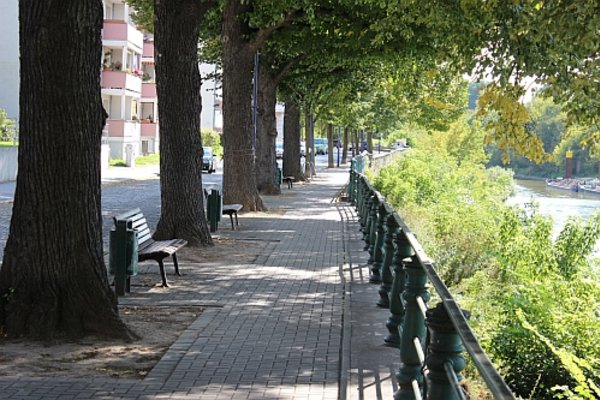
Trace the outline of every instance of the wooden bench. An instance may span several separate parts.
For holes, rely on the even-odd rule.
[[[292,189],[293,185],[293,183],[295,179],[293,176],[286,176],[282,178],[282,181],[287,183],[287,185],[288,189]]]
[[[244,207],[240,204],[229,204],[227,205],[223,205],[222,209],[222,213],[223,215],[227,215],[230,217],[232,229],[233,230],[235,229],[234,224],[233,218],[235,215],[235,225],[239,227],[238,218],[238,212]]]
[[[158,241],[152,239],[152,235],[147,223],[146,219],[140,209],[137,208],[113,218],[116,227],[117,225],[117,220],[121,220],[126,219],[131,220],[133,229],[137,231],[138,247],[138,262],[149,260],[154,260],[158,262],[162,281],[162,287],[168,287],[166,276],[164,268],[163,259],[169,256],[172,256],[176,275],[181,276],[178,266],[178,262],[176,252],[187,244],[187,241],[183,239],[162,240]]]

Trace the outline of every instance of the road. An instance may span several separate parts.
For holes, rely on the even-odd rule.
[[[135,169],[112,167],[109,173],[103,174],[102,199],[103,236],[105,255],[108,251],[108,233],[113,227],[112,217],[120,213],[139,207],[147,218],[149,226],[154,230],[160,215],[160,183],[156,167],[135,168]],[[3,256],[5,244],[8,237],[13,202],[8,200],[14,187],[14,183],[2,183],[0,189],[4,196],[0,201],[0,263]],[[210,174],[204,172],[202,176],[203,180],[203,187],[208,189],[222,186],[222,164],[218,163],[216,173]],[[327,155],[321,155],[316,157],[317,171],[327,165]]]

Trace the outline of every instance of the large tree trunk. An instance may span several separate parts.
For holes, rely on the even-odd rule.
[[[290,100],[286,102],[285,106],[284,121],[284,144],[283,165],[283,176],[292,176],[297,180],[304,180],[304,174],[302,170],[299,143],[300,145],[300,110],[296,103]],[[308,159],[307,154],[305,150],[305,159]]]
[[[223,23],[221,39],[223,51],[222,59],[223,71],[223,134],[224,156],[223,189],[224,202],[228,204],[236,203],[243,205],[245,211],[256,211],[265,210],[257,189],[255,170],[255,155],[253,144],[251,103],[252,97],[252,77],[254,52],[254,47],[249,45],[245,38],[250,34],[247,24],[244,20],[244,14],[249,11],[249,3],[242,4],[241,0],[227,0],[223,14]]]
[[[110,289],[103,257],[100,173],[101,132],[106,118],[101,102],[99,65],[102,53],[101,33],[103,10],[101,1],[66,0],[59,2],[47,0],[20,0],[19,5],[20,35],[20,126],[19,167],[10,230],[0,271],[0,331],[11,337],[27,336],[32,338],[47,339],[60,336],[79,337],[89,334],[129,339],[135,337],[118,317],[116,298]]]
[[[315,170],[315,162],[314,133],[313,127],[312,118],[309,112],[305,112],[305,145],[307,154],[305,158],[305,177],[309,179],[316,175]]]
[[[334,148],[333,144],[334,138],[333,132],[334,126],[330,123],[328,123],[327,128],[328,151],[328,168],[333,168],[334,166]]]
[[[258,132],[256,152],[256,174],[257,186],[260,193],[276,195],[281,193],[279,183],[275,180],[277,167],[275,149],[277,133],[276,118],[276,102],[277,82],[274,77],[270,72],[268,66],[264,65],[259,70],[258,110],[260,121]]]
[[[373,140],[373,132],[371,131],[367,131],[367,149],[368,153],[372,154],[374,153]]]
[[[341,161],[342,165],[347,163],[349,136],[349,127],[345,126],[347,127],[344,128],[343,141],[342,159]]]
[[[158,105],[161,141],[160,150],[161,214],[154,238],[159,239],[184,238],[192,245],[201,245],[212,244],[204,210],[202,188],[202,145],[200,136],[201,82],[198,68],[197,49],[198,33],[201,22],[209,4],[191,0],[155,0],[155,41]]]

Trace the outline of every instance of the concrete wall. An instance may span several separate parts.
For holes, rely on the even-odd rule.
[[[0,182],[12,181],[16,180],[17,173],[18,155],[18,147],[0,147]]]
[[[383,151],[380,153],[376,153],[372,155],[369,155],[369,160],[370,160],[368,165],[370,170],[377,173],[384,167],[393,163],[403,155],[404,150],[393,150],[391,151]]]

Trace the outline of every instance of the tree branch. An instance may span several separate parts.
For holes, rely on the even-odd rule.
[[[274,78],[274,82],[275,82],[277,86],[285,76],[289,73],[292,68],[299,64],[302,60],[306,58],[306,54],[300,54],[287,62]]]
[[[249,48],[254,52],[258,51],[260,48],[273,33],[279,29],[283,27],[289,26],[292,22],[304,14],[302,10],[295,10],[290,13],[282,20],[275,24],[259,30],[258,31],[253,41],[249,43]]]

